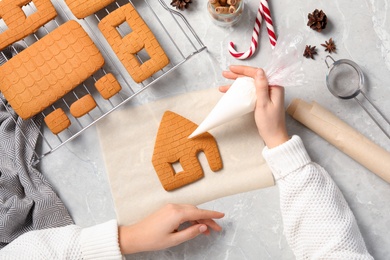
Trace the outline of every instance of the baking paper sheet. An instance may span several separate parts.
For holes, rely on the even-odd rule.
[[[160,182],[151,162],[157,130],[163,114],[166,110],[170,110],[198,124],[204,119],[223,95],[216,89],[208,89],[197,92],[193,92],[161,100],[140,106],[115,111],[97,124],[100,142],[102,149],[118,221],[120,225],[135,223],[167,203],[184,203],[196,205],[222,197],[274,185],[273,177],[261,154],[264,144],[257,131],[252,113],[209,131],[217,140],[223,162],[223,170],[216,172],[212,172],[203,153],[199,154],[200,159],[205,175],[202,179],[181,188],[168,192],[164,190]]]

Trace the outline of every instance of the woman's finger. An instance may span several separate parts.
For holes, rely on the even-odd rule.
[[[208,231],[207,225],[203,224],[196,224],[180,231],[175,233],[172,233],[169,238],[171,240],[170,243],[173,246],[175,246],[192,239],[196,237],[201,234],[206,233],[204,232]]]
[[[211,219],[202,219],[197,221],[198,223],[205,224],[209,227],[215,231],[221,231],[222,229],[222,227],[215,221]]]
[[[220,86],[219,89],[220,92],[225,93],[227,92],[231,85],[223,85],[225,86]]]
[[[231,65],[230,67],[229,65],[230,72],[234,74],[242,76],[246,76],[250,77],[255,78],[258,68],[241,65]]]
[[[199,209],[193,206],[184,206],[181,211],[180,216],[180,223],[182,223],[190,221],[197,221],[201,219],[218,219],[223,218],[225,214],[220,212],[209,210]]]
[[[243,76],[238,74],[237,74],[231,71],[223,71],[222,74],[222,76],[226,78],[227,79],[234,80],[241,76]]]
[[[257,99],[257,103],[258,105],[263,104],[267,104],[267,101],[268,103],[270,99],[269,92],[269,88],[267,79],[263,70],[262,69],[258,69],[256,70],[255,83]]]

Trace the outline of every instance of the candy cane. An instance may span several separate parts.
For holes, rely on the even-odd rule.
[[[260,6],[261,6],[262,15],[265,21],[266,21],[266,25],[269,38],[269,39],[273,49],[274,48],[276,44],[276,37],[273,25],[273,23],[270,11],[267,0],[261,0]]]
[[[244,59],[248,58],[252,56],[256,50],[258,46],[258,38],[260,30],[262,20],[263,16],[266,24],[269,37],[272,48],[276,45],[276,36],[274,31],[272,19],[267,0],[260,0],[260,2],[257,14],[253,31],[252,36],[251,45],[249,49],[245,52],[237,52],[234,47],[235,47],[234,43],[230,42],[228,49],[229,49],[230,54],[234,57],[238,59]]]
[[[229,51],[232,56],[238,59],[245,59],[251,57],[254,53],[258,45],[258,40],[259,32],[262,20],[261,7],[261,3],[260,5],[257,14],[253,31],[252,36],[251,45],[249,49],[245,52],[237,52],[234,47],[235,47],[233,42],[230,42],[229,47]]]

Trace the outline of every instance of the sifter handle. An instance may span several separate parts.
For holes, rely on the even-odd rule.
[[[357,102],[365,111],[376,124],[389,139],[390,139],[390,136],[386,131],[379,123],[374,117],[367,109],[368,108],[364,107],[362,103],[355,97],[354,98]],[[360,92],[364,97],[374,108],[389,125],[390,125],[389,121],[388,121],[375,105],[371,102],[363,92]]]

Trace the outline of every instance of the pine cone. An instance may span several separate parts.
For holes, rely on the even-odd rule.
[[[192,0],[172,0],[171,5],[177,9],[179,10],[183,10],[187,8],[188,7],[191,2],[192,4]]]
[[[326,28],[327,22],[327,17],[325,13],[321,10],[315,9],[313,12],[308,14],[308,21],[307,26],[311,27],[310,28],[319,32]]]

